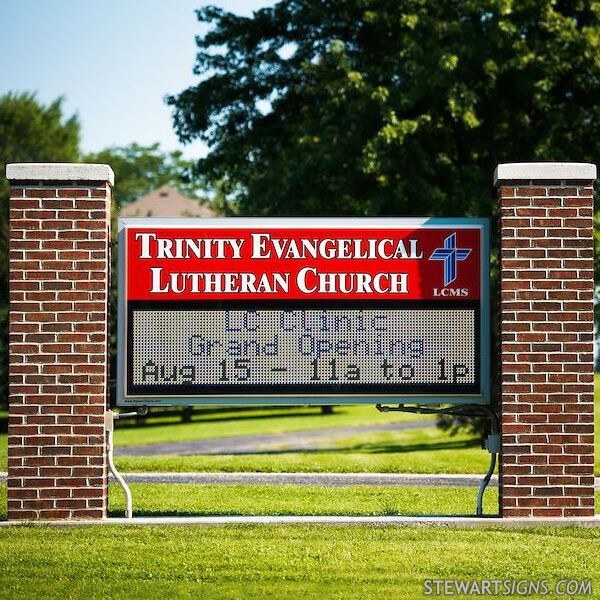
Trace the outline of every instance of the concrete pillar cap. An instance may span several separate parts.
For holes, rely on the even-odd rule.
[[[494,173],[494,185],[501,185],[503,181],[518,180],[555,180],[559,181],[578,180],[592,181],[596,179],[597,172],[596,165],[589,163],[561,162],[528,162],[526,163],[503,163],[498,165]]]
[[[55,181],[107,181],[112,187],[114,184],[114,174],[112,169],[109,165],[103,164],[65,163],[14,163],[6,165],[6,178],[10,181],[42,181],[46,182]]]

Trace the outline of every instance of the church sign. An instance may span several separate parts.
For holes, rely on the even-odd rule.
[[[347,404],[388,402],[409,403],[489,403],[489,275],[488,224],[486,220],[394,218],[378,219],[120,219],[118,405],[226,404]]]

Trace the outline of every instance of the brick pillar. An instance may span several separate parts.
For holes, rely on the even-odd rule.
[[[104,420],[107,398],[107,307],[109,278],[110,204],[113,171],[106,165],[66,164],[8,164],[5,175],[11,184],[10,215],[10,298],[8,483],[8,515],[11,520],[104,518],[107,510],[107,462]]]
[[[594,409],[593,334],[594,249],[593,238],[593,183],[597,174],[595,165],[578,163],[518,163],[499,165],[495,173],[500,205],[501,275],[500,313],[502,377],[500,399],[502,450],[500,465],[500,510],[503,517],[585,517],[594,515],[594,459],[593,414]]]

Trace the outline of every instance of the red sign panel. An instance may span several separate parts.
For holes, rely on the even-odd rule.
[[[334,229],[257,227],[251,230],[202,228],[201,222],[198,228],[168,228],[132,227],[127,229],[127,291],[127,300],[229,300],[233,298],[253,300],[365,300],[433,300],[437,298],[475,299],[480,299],[481,229],[458,229],[450,227],[431,229],[401,228],[374,229],[346,228]]]

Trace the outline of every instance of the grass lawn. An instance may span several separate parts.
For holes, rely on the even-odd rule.
[[[322,448],[304,452],[278,451],[246,455],[150,456],[116,458],[117,467],[124,471],[187,471],[344,472],[484,473],[489,463],[489,455],[480,449],[479,440],[466,435],[450,436],[433,427],[393,433],[366,434],[333,441]],[[434,416],[422,416],[399,412],[381,413],[372,406],[336,406],[333,415],[322,416],[318,408],[305,407],[264,410],[246,410],[198,415],[191,424],[155,422],[143,427],[131,425],[115,431],[115,446],[119,447],[164,442],[198,440],[220,437],[273,433],[421,420],[433,420]]]
[[[131,484],[131,489],[134,500],[134,516],[148,516],[275,515],[453,515],[475,515],[477,488],[443,488],[368,486],[331,487],[317,486],[271,485],[204,485],[169,484]],[[111,486],[109,511],[112,516],[123,516],[125,508],[124,493],[116,486]],[[494,516],[498,514],[498,496],[496,488],[489,488],[484,495],[484,514]]]
[[[395,472],[418,473],[484,473],[488,468],[490,455],[480,448],[480,440],[466,435],[458,435],[451,437],[434,427],[424,429],[366,434],[333,441],[325,447],[303,452],[280,450],[257,454],[235,455],[159,456],[121,456],[116,459],[117,467],[124,471],[162,471],[183,472],[206,471],[313,472]]]
[[[278,452],[248,455],[119,457],[116,461],[118,468],[124,471],[166,471],[187,472],[191,471],[332,472],[395,472],[418,473],[484,473],[489,463],[489,454],[481,450],[479,438],[462,434],[451,436],[434,427],[397,432],[373,433],[334,441],[325,448],[319,448],[309,452],[289,452],[284,449]],[[301,415],[283,415],[263,425],[259,432],[291,431],[316,427],[331,427],[360,424],[382,423],[416,417],[400,413],[378,414],[373,407],[346,407],[336,407],[336,414],[324,417],[316,413],[308,417]],[[198,439],[214,438],[215,427],[225,427],[226,435],[244,435],[259,424],[261,419],[246,420],[252,416],[241,414],[238,420],[229,420],[207,423],[202,431],[198,431],[198,424],[192,424],[198,432]],[[600,476],[600,376],[596,375],[595,382],[596,401],[595,424],[598,434],[595,439],[596,461],[596,474]],[[134,435],[139,436],[131,427],[116,432],[117,446],[133,445]],[[169,437],[176,433],[181,425],[167,427],[157,425],[161,437],[166,436],[165,441],[175,441]],[[143,432],[145,444],[159,437],[150,429]]]
[[[275,409],[250,409],[200,412],[194,415],[191,423],[182,423],[180,417],[162,417],[148,418],[145,425],[124,423],[117,426],[114,437],[115,447],[145,445],[158,443],[210,439],[227,436],[235,436],[272,434],[295,431],[363,425],[370,425],[429,419],[434,418],[397,412],[391,413],[380,413],[372,406],[344,406],[335,408],[333,415],[322,415],[320,409],[315,407],[294,407]],[[144,458],[134,460],[135,469],[161,470],[169,461],[160,461],[155,466]],[[0,434],[0,470],[7,470],[7,434]],[[130,469],[128,459],[118,463],[119,468],[126,470]],[[283,470],[272,466],[269,470],[274,471]],[[208,469],[221,470],[217,465]],[[189,467],[182,467],[176,470],[184,470]]]
[[[340,406],[335,408],[332,415],[322,415],[319,407],[296,407],[265,409],[256,408],[206,412],[193,415],[191,423],[182,423],[180,417],[160,417],[147,419],[147,424],[143,427],[130,423],[118,424],[115,433],[115,446],[135,446],[168,442],[179,442],[210,439],[229,436],[244,436],[258,435],[361,425],[370,425],[431,419],[436,417],[416,415],[401,412],[379,413],[374,406]]]
[[[311,472],[396,472],[419,473],[484,473],[489,463],[489,454],[481,450],[479,438],[462,434],[451,436],[434,427],[400,432],[375,433],[335,441],[326,448],[307,452],[281,452],[250,455],[118,457],[117,467],[125,471],[253,471],[276,472],[290,471]],[[345,407],[336,407],[334,415],[324,417],[313,409],[284,409],[280,411],[270,411],[273,417],[264,419],[261,411],[242,411],[238,413],[210,416],[188,425],[157,425],[147,428],[130,427],[115,431],[116,446],[138,445],[163,441],[183,441],[223,436],[247,435],[328,427],[395,422],[417,419],[435,419],[433,416],[418,416],[402,413],[378,413],[373,406]],[[596,474],[600,476],[600,374],[595,376],[595,427],[597,434],[595,438]]]
[[[0,530],[0,598],[15,600],[89,599],[192,598],[227,600],[274,598],[379,600],[383,598],[412,600],[423,596],[425,579],[450,579],[547,580],[551,585],[562,579],[590,580],[595,595],[600,588],[600,529],[566,528],[518,530],[484,529],[305,526],[147,527],[142,528],[109,526],[100,528],[72,528],[23,527]]]
[[[230,485],[142,484],[130,484],[133,497],[134,516],[290,515],[469,515],[475,515],[477,488],[441,488],[374,486],[352,486],[336,487],[281,485]],[[120,486],[111,484],[109,491],[109,512],[111,516],[124,516],[125,498]],[[498,515],[498,497],[496,488],[489,488],[485,491],[483,508],[486,515]],[[6,483],[0,486],[0,520],[6,520]]]

